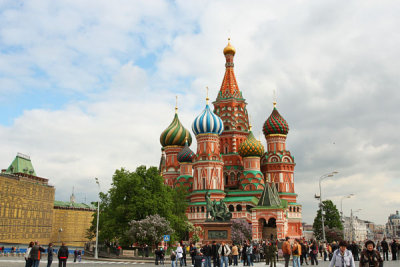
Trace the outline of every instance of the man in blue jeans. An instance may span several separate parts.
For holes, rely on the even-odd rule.
[[[218,253],[220,257],[220,267],[223,267],[223,263],[225,263],[225,267],[228,267],[229,264],[228,259],[229,254],[230,256],[231,251],[228,245],[223,241],[222,241],[218,251]]]
[[[202,253],[205,259],[204,267],[211,267],[211,259],[212,249],[210,245],[209,246],[209,242],[206,242],[206,244],[201,250]]]

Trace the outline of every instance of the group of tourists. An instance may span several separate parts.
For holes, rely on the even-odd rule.
[[[25,254],[25,260],[26,262],[25,267],[39,267],[40,261],[42,257],[42,253],[44,253],[47,251],[39,244],[38,240],[34,242],[30,242],[28,246],[28,248]],[[68,249],[65,245],[65,243],[62,243],[62,245],[58,250],[57,254],[59,265],[59,267],[65,267],[69,254]],[[51,267],[53,260],[54,251],[52,242],[48,245],[47,252],[47,267]]]
[[[283,243],[273,240],[267,240],[263,242],[256,242],[250,243],[249,241],[242,245],[233,244],[229,245],[224,242],[217,243],[216,241],[209,242],[205,242],[202,247],[197,247],[193,244],[187,247],[183,244],[179,244],[177,248],[171,252],[171,257],[172,267],[178,267],[187,266],[186,258],[186,254],[190,254],[192,267],[227,267],[231,265],[238,266],[240,262],[245,266],[253,266],[253,262],[258,262],[265,260],[266,265],[270,265],[270,267],[276,267],[276,263],[278,259],[278,247],[282,249],[282,254],[286,267],[292,262],[293,267],[299,267],[303,265],[318,265],[318,257],[325,261],[330,260],[330,267],[355,267],[355,262],[359,260],[359,267],[382,267],[385,260],[389,260],[388,253],[392,253],[392,261],[397,259],[397,254],[400,250],[399,243],[395,240],[389,243],[384,239],[380,242],[375,243],[369,240],[363,244],[354,242],[348,243],[345,241],[326,243],[323,242],[319,243],[315,240],[296,239],[292,240],[288,236]],[[158,249],[155,251],[156,257],[156,263],[164,265],[165,249]]]

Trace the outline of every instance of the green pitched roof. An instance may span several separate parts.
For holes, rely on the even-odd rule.
[[[258,206],[271,207],[277,207],[281,206],[281,201],[279,197],[279,195],[276,188],[274,184],[273,184],[272,188],[269,184],[270,183],[266,183],[265,186],[265,188],[262,194],[258,203]]]
[[[224,202],[250,202],[256,205],[258,202],[258,198],[253,196],[239,196],[237,197],[226,197],[224,200]]]
[[[56,207],[69,208],[73,208],[90,209],[96,209],[91,205],[90,205],[82,203],[76,203],[60,201],[55,200],[54,202],[54,206]]]
[[[29,156],[24,155],[20,153],[19,152],[11,164],[6,171],[6,173],[10,174],[17,173],[25,173],[31,175],[36,176],[32,163]]]

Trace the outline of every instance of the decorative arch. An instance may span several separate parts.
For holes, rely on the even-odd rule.
[[[234,206],[233,205],[229,205],[228,209],[229,209],[230,212],[234,212]]]
[[[236,210],[238,211],[242,211],[242,205],[240,204],[236,206]]]

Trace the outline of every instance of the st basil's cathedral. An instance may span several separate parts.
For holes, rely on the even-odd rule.
[[[266,152],[260,141],[256,139],[251,130],[246,107],[247,104],[238,86],[234,72],[234,58],[236,51],[229,41],[223,52],[226,58],[224,78],[216,99],[210,107],[208,96],[203,112],[194,119],[192,127],[197,143],[197,150],[195,154],[190,148],[192,138],[190,133],[181,123],[178,117],[177,108],[172,122],[161,135],[162,154],[160,164],[160,172],[166,185],[173,187],[183,186],[188,188],[189,196],[189,205],[186,212],[188,218],[193,224],[202,226],[206,219],[206,210],[205,193],[209,191],[211,200],[224,201],[232,215],[232,219],[242,218],[252,225],[253,240],[259,240],[269,238],[302,237],[302,206],[298,204],[294,186],[294,158],[286,148],[286,138],[289,130],[288,123],[279,113],[274,102],[272,112],[265,122],[262,128],[267,144]]]

